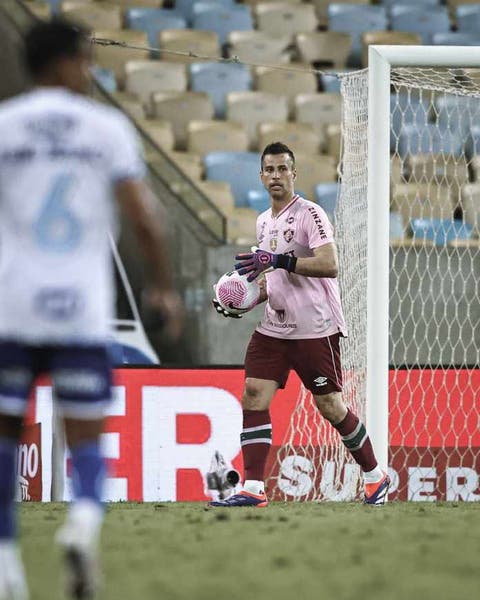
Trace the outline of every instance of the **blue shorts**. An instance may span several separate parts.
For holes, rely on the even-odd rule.
[[[8,341],[0,342],[0,413],[13,416],[24,416],[29,396],[36,378],[41,374],[51,374],[54,396],[58,401],[61,412],[64,417],[79,419],[97,419],[102,418],[106,404],[110,402],[112,382],[111,364],[107,346],[57,345],[32,346]]]

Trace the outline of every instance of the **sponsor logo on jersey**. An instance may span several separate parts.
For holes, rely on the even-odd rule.
[[[292,229],[288,229],[283,232],[283,234],[284,238],[287,243],[291,242],[294,237],[295,231]]]
[[[321,239],[327,239],[327,235],[325,231],[324,226],[320,217],[316,211],[314,207],[307,207],[308,210],[312,216],[320,234]]]
[[[327,385],[328,381],[328,378],[323,376],[320,376],[313,380],[313,381],[317,387],[323,386]]]
[[[34,298],[34,306],[37,312],[45,318],[52,321],[63,321],[70,320],[79,315],[83,308],[83,302],[81,294],[78,290],[66,288],[44,288],[38,292]]]

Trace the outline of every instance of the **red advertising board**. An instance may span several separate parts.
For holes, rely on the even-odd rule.
[[[42,457],[41,434],[41,425],[37,423],[26,425],[23,429],[22,435],[17,448],[17,465],[18,483],[19,487],[18,494],[19,499],[23,501],[42,501]]]

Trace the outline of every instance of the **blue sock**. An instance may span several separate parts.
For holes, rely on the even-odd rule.
[[[81,443],[71,449],[73,472],[73,484],[75,499],[88,498],[99,503],[101,502],[101,497],[105,475],[106,468],[104,459],[101,455],[98,441],[90,441]]]
[[[5,437],[0,437],[0,539],[13,539],[16,533],[15,503],[14,505],[16,476],[16,450],[17,444],[15,440]]]

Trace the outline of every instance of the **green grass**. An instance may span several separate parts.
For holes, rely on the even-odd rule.
[[[470,600],[480,597],[480,504],[392,503],[382,508],[366,507],[360,504],[272,504],[266,509],[236,509],[206,510],[202,504],[137,504],[121,503],[108,506],[102,541],[102,555],[105,584],[102,599],[110,600],[384,600]],[[60,557],[52,542],[54,532],[65,516],[66,506],[62,504],[32,504],[21,506],[22,549],[33,600],[59,600]]]

